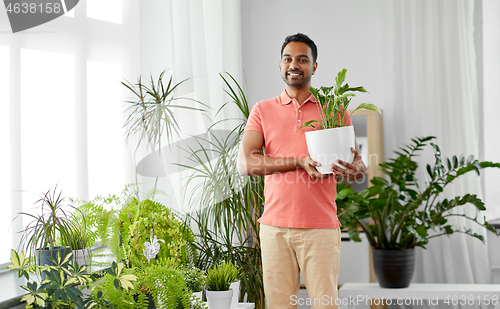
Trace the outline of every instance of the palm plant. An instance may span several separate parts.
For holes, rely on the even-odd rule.
[[[200,255],[196,266],[202,269],[207,270],[213,265],[227,260],[241,268],[244,275],[241,279],[241,287],[242,295],[247,295],[248,301],[256,303],[256,308],[264,308],[262,274],[262,265],[260,252],[259,227],[257,220],[261,215],[263,210],[263,177],[253,176],[240,176],[237,170],[236,161],[237,150],[243,133],[246,120],[251,112],[243,89],[230,74],[220,75],[227,87],[226,93],[231,97],[231,101],[223,105],[221,109],[228,104],[236,104],[244,117],[239,124],[223,137],[212,130],[216,123],[210,128],[208,137],[199,139],[199,150],[186,149],[189,155],[189,159],[192,165],[181,165],[194,171],[187,181],[186,187],[192,182],[199,181],[192,192],[201,192],[189,196],[189,205],[196,205],[196,209],[188,217],[192,222],[196,235],[196,245]],[[218,158],[212,163],[214,157]]]
[[[345,114],[353,97],[355,96],[355,92],[367,92],[362,86],[351,88],[348,83],[344,83],[347,70],[343,68],[337,75],[335,79],[335,85],[330,87],[323,87],[317,88],[311,87],[310,91],[319,103],[317,105],[320,116],[320,120],[311,120],[306,122],[299,128],[308,127],[316,128],[312,123],[319,123],[321,129],[327,129],[339,127],[343,127],[347,125]],[[351,115],[356,111],[360,109],[364,109],[381,112],[375,105],[367,103],[362,103],[355,108],[351,113]]]
[[[173,108],[178,108],[199,111],[203,111],[202,109],[181,105],[174,105],[174,101],[182,99],[195,101],[201,104],[200,102],[186,97],[176,97],[173,95],[175,90],[188,79],[183,80],[178,83],[174,84],[171,76],[166,86],[163,80],[165,72],[164,70],[155,82],[152,76],[146,85],[142,80],[140,75],[137,83],[133,84],[127,81],[121,83],[134,94],[135,99],[125,102],[129,104],[125,111],[128,115],[124,125],[126,129],[126,140],[133,136],[138,136],[139,139],[137,147],[144,141],[153,149],[157,146],[161,147],[162,136],[165,135],[168,142],[171,141],[174,133],[179,135],[179,126],[174,115]]]
[[[439,199],[443,190],[456,179],[474,170],[479,175],[481,169],[495,167],[500,169],[500,163],[480,162],[471,155],[466,160],[464,156],[442,159],[439,146],[431,142],[431,146],[434,150],[434,165],[427,164],[426,169],[430,179],[421,189],[416,174],[419,165],[413,160],[422,149],[435,137],[430,136],[412,139],[413,143],[406,146],[396,153],[399,157],[380,164],[381,170],[388,176],[390,181],[378,176],[371,180],[372,186],[357,193],[341,184],[336,199],[339,211],[343,213],[339,217],[341,224],[349,226],[350,237],[355,241],[361,241],[357,224],[364,231],[371,246],[376,249],[393,250],[402,250],[417,247],[425,247],[431,238],[458,233],[463,233],[484,241],[483,236],[476,233],[469,228],[454,224],[448,220],[455,217],[464,218],[499,235],[495,228],[477,214],[473,216],[452,211],[467,204],[473,205],[478,212],[485,210],[484,203],[475,194],[467,194],[449,199]],[[371,222],[365,222],[367,218],[371,218]],[[431,230],[436,232],[431,234]]]

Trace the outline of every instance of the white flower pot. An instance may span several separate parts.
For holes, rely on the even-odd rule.
[[[321,164],[317,169],[322,174],[331,174],[331,163],[344,167],[336,163],[337,159],[352,163],[355,155],[351,152],[351,147],[355,148],[355,142],[354,127],[351,126],[337,128],[311,131],[305,133],[306,141],[310,157]]]
[[[238,308],[238,300],[240,293],[240,281],[231,283],[230,288],[233,292],[233,294],[231,304],[231,308]]]
[[[233,294],[233,290],[229,289],[231,290],[223,291],[206,291],[207,300],[209,309],[230,309],[231,307],[231,303]]]
[[[200,292],[192,292],[191,303],[193,305],[194,305],[196,301],[202,301],[202,297],[203,291],[198,291]]]
[[[86,265],[90,265],[90,251],[88,248],[84,248],[84,249],[77,250],[73,250],[73,260],[75,260],[78,264],[80,266]]]

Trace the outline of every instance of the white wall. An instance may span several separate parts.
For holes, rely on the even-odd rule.
[[[318,69],[311,82],[314,87],[333,85],[336,74],[343,68],[347,69],[347,82],[353,86],[363,85],[371,94],[358,94],[353,100],[354,105],[364,102],[373,103],[383,109],[392,92],[392,69],[391,60],[393,52],[385,42],[392,42],[391,22],[393,18],[392,0],[367,1],[363,0],[317,0],[313,1],[293,0],[242,0],[243,66],[247,82],[250,103],[253,104],[258,101],[279,95],[285,87],[279,72],[280,50],[285,37],[293,33],[301,32],[311,37],[318,47]]]

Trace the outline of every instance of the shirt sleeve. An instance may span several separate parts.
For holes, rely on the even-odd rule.
[[[260,107],[259,103],[258,103],[253,107],[244,130],[247,131],[257,131],[263,134],[263,130],[261,118]]]

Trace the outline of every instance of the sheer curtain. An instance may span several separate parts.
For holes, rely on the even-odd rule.
[[[0,85],[2,113],[0,140],[2,147],[0,158],[0,193],[3,199],[3,210],[8,214],[0,219],[0,264],[8,262],[11,248],[18,249],[18,233],[26,223],[16,219],[11,226],[12,219],[18,212],[30,210],[40,195],[57,186],[64,197],[88,200],[99,194],[119,194],[126,183],[131,183],[133,178],[125,179],[133,169],[123,143],[121,102],[123,102],[123,88],[119,83],[125,78],[130,79],[131,72],[138,69],[138,2],[127,0],[113,0],[103,3],[97,0],[86,0],[81,2],[66,15],[32,29],[12,34],[6,12],[0,10]]]
[[[197,147],[197,143],[190,137],[203,135],[214,122],[224,120],[216,127],[211,129],[220,132],[234,128],[234,125],[242,116],[235,106],[229,104],[217,114],[217,112],[229,99],[225,93],[223,81],[219,74],[227,71],[240,83],[243,79],[241,60],[241,16],[239,0],[170,0],[165,13],[169,23],[168,44],[170,48],[171,73],[175,82],[187,79],[177,91],[174,96],[191,98],[203,103],[205,107],[191,100],[177,100],[176,104],[204,108],[205,112],[201,113],[183,109],[174,110],[175,117],[180,127],[180,136],[174,136],[175,147],[167,146],[151,151],[144,152],[139,156],[137,170],[145,182],[150,184],[154,181],[157,187],[165,191],[167,195],[155,197],[170,207],[182,211],[188,210],[186,196],[193,195],[197,182],[191,182],[188,188],[185,187],[188,177],[192,174],[192,170],[179,167],[177,163],[192,165],[193,161],[186,160],[188,147]]]
[[[479,107],[475,49],[473,33],[474,29],[474,0],[410,0],[408,1],[394,1],[395,9],[395,67],[395,95],[390,106],[384,110],[386,149],[396,149],[402,145],[409,142],[411,137],[432,135],[438,137],[435,141],[440,147],[444,157],[462,154],[479,156]],[[448,238],[444,236],[431,239],[426,250],[417,250],[417,264],[414,282],[455,283],[491,283],[487,246],[479,241],[468,236],[455,234]],[[480,178],[474,174],[457,182],[451,187],[446,189],[443,196],[448,198],[469,193],[476,194],[481,197]],[[419,178],[424,179],[425,164],[433,162],[433,155],[431,151],[424,153],[418,160],[422,173]],[[464,220],[457,220],[457,224],[472,228],[473,231],[486,237],[486,231]],[[475,210],[472,205],[464,211],[474,216]]]

